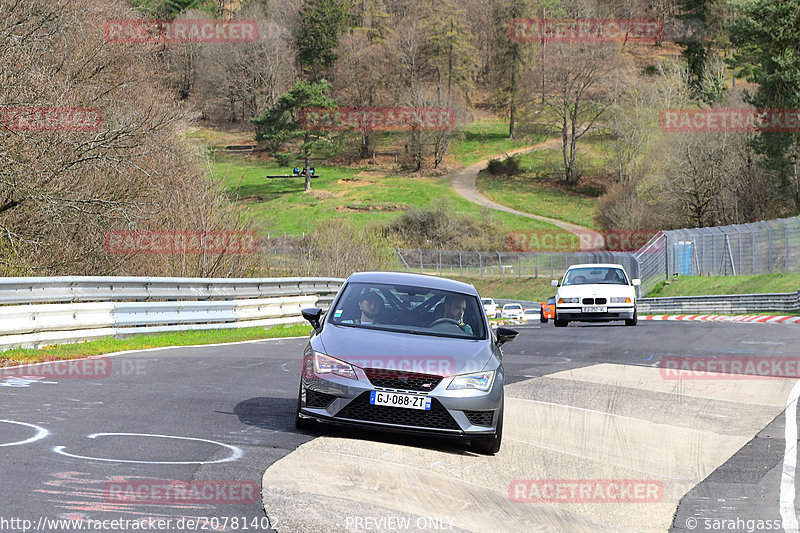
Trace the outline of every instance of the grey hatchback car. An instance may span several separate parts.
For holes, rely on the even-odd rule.
[[[471,450],[490,455],[500,450],[503,423],[504,376],[500,346],[516,338],[517,331],[503,328],[492,331],[477,292],[472,285],[437,277],[406,273],[364,272],[351,275],[342,286],[326,315],[319,308],[303,309],[303,315],[314,327],[303,355],[295,425],[303,430],[313,427],[317,421],[391,431],[453,437],[469,441]]]

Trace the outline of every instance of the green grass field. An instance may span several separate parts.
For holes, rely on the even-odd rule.
[[[360,227],[375,223],[389,223],[410,207],[423,207],[445,201],[457,213],[478,217],[488,216],[483,208],[460,197],[451,189],[449,177],[418,178],[394,176],[372,171],[320,165],[314,166],[320,177],[312,179],[312,192],[303,193],[304,183],[302,178],[265,179],[267,174],[291,174],[291,169],[278,167],[273,162],[245,161],[239,156],[218,156],[214,164],[215,173],[222,181],[230,198],[238,200],[254,218],[254,229],[264,234],[281,235],[300,236],[302,232],[310,232],[318,225],[331,218],[345,217]],[[492,212],[491,216],[509,232],[517,230],[543,230],[562,231],[549,224],[518,216],[500,212]]]
[[[474,122],[465,126],[462,131],[455,133],[450,142],[448,153],[453,160],[462,165],[467,166],[483,159],[515,149],[545,141],[548,137],[543,133],[521,133],[516,135],[517,139],[508,138],[508,120],[493,119]]]
[[[667,285],[662,282],[649,293],[647,297],[663,297],[701,295],[751,294],[779,292],[794,292],[800,289],[800,274],[791,274],[773,274],[730,276],[693,276],[681,277]]]
[[[486,278],[444,276],[449,278],[471,284],[477,289],[479,294],[483,297],[511,299],[534,301],[545,301],[549,297],[555,295],[556,288],[550,285],[550,279],[541,277],[537,278],[528,277]]]
[[[294,325],[276,326],[269,328],[256,327],[252,328],[211,330],[203,331],[189,331],[149,335],[139,335],[123,339],[109,338],[80,343],[53,345],[38,349],[17,348],[0,352],[0,367],[48,361],[65,360],[130,350],[172,346],[183,346],[224,343],[260,339],[301,336],[307,336],[310,330],[310,325],[303,323]]]

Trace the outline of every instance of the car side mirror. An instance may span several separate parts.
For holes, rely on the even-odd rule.
[[[639,278],[636,278],[632,279],[632,285],[635,286],[639,286],[641,285],[641,281]]]
[[[321,330],[321,326],[320,319],[323,311],[319,308],[313,307],[315,308],[306,308],[301,310],[301,313],[304,319],[311,323],[312,326],[318,334]]]
[[[551,280],[551,286],[556,287],[560,286],[559,285],[559,281],[557,280]]]
[[[508,342],[510,342],[516,339],[519,333],[517,331],[507,328],[501,327],[496,330],[497,341],[497,345],[500,346]]]

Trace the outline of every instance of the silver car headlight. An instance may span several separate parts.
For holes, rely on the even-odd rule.
[[[455,390],[474,389],[486,392],[491,389],[495,375],[495,371],[483,371],[479,372],[461,375],[455,377],[447,388],[449,390]]]
[[[610,299],[610,303],[632,303],[632,301],[630,297],[611,297]]]
[[[358,380],[357,376],[352,366],[349,364],[330,356],[318,352],[314,352],[314,367],[315,373],[323,375],[326,374],[332,374],[351,379]]]
[[[559,304],[566,303],[579,303],[580,299],[576,297],[571,297],[567,298],[559,298],[558,301]]]

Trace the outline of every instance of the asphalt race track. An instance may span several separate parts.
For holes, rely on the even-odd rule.
[[[160,349],[114,356],[109,376],[24,375],[0,379],[0,531],[29,531],[267,531],[268,520],[279,532],[404,531],[781,531],[796,531],[796,409],[791,405],[788,427],[785,413],[797,379],[747,379],[722,373],[711,379],[673,379],[658,364],[664,358],[687,356],[702,358],[798,358],[800,331],[796,325],[648,322],[633,328],[620,325],[520,326],[521,337],[504,348],[507,389],[503,449],[494,457],[477,456],[459,442],[327,429],[295,431],[293,423],[303,339],[270,340],[219,346]],[[197,487],[241,485],[262,493],[215,493],[204,499],[167,498],[155,492],[143,501],[121,499],[112,489],[133,483],[168,484],[172,479]],[[603,486],[607,497],[613,484],[646,487],[628,500],[601,501],[594,489]],[[575,483],[593,487],[575,498]]]

